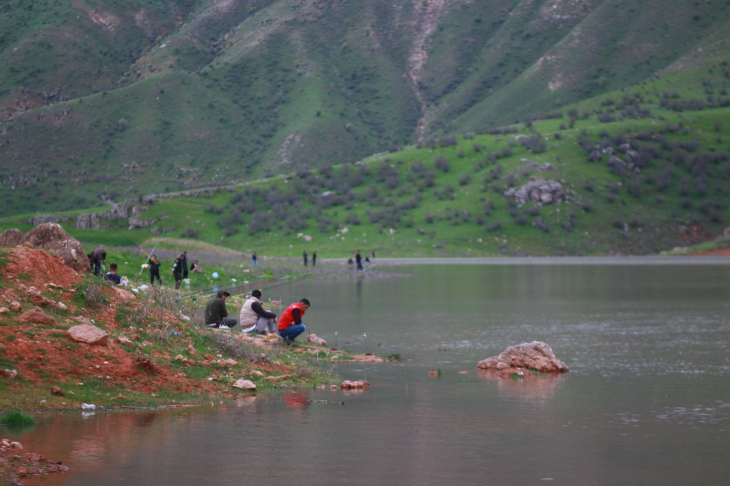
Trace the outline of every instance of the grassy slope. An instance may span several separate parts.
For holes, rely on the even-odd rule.
[[[725,3],[714,0],[695,7],[647,0],[629,4],[615,0],[579,2],[532,1],[449,3],[432,19],[419,2],[366,0],[360,2],[300,3],[293,0],[228,2],[142,1],[131,5],[115,0],[62,4],[5,5],[0,13],[1,59],[14,68],[0,74],[0,107],[10,111],[49,105],[1,122],[0,137],[0,181],[7,190],[0,194],[2,215],[96,206],[101,194],[119,199],[149,192],[161,192],[288,171],[303,166],[320,167],[354,160],[417,139],[416,127],[423,114],[409,77],[419,32],[432,32],[423,46],[427,55],[417,86],[427,106],[426,133],[474,130],[503,123],[635,82],[674,61],[694,47],[720,38],[728,19]],[[547,84],[559,80],[560,88],[550,92]]]
[[[719,43],[688,55],[670,69],[636,87],[582,102],[566,112],[563,118],[538,122],[531,128],[517,125],[518,133],[503,135],[477,134],[459,138],[455,146],[408,147],[402,151],[370,157],[362,162],[319,172],[303,172],[246,186],[234,193],[224,191],[211,198],[179,198],[160,201],[151,207],[144,217],[169,216],[155,226],[172,237],[190,229],[199,231],[199,239],[245,252],[257,250],[259,254],[297,256],[304,249],[318,251],[321,257],[342,257],[359,248],[383,255],[605,254],[613,252],[650,253],[716,236],[727,224],[729,198],[726,181],[730,173],[727,158],[730,124],[726,123],[730,107],[709,107],[699,111],[676,111],[682,103],[726,104],[728,84],[727,44]],[[527,213],[533,203],[514,208],[500,193],[509,185],[519,187],[534,176],[564,181],[564,187],[572,191],[570,204],[537,208],[538,215]],[[647,154],[640,174],[628,173],[621,176],[609,170],[605,153],[600,162],[590,162],[582,143],[619,148],[622,133],[636,150]],[[151,236],[149,228],[126,232],[124,222],[117,222],[114,231],[88,232],[81,239],[101,237],[120,242],[128,238],[139,242]],[[539,133],[547,150],[534,154],[516,142]],[[416,174],[410,167],[423,161],[426,172],[434,172],[433,187],[426,187],[427,176]],[[451,165],[447,173],[435,168],[435,158],[443,155]],[[531,162],[553,165],[549,171],[537,172]],[[493,160],[490,154],[508,149],[512,155]],[[549,231],[545,232],[533,224],[539,217]],[[403,207],[413,197],[420,197],[415,207]],[[453,198],[444,197],[444,188],[453,187]],[[484,207],[490,201],[495,205],[490,214],[485,214]],[[305,243],[299,232],[313,237],[312,243]],[[600,122],[598,116],[616,118],[614,122]],[[10,226],[17,218],[6,218],[1,225]],[[498,165],[503,168],[496,178],[490,176]],[[320,197],[326,190],[335,193],[329,198]],[[680,234],[682,226],[691,230]]]

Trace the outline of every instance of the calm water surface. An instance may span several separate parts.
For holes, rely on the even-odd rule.
[[[398,267],[417,278],[373,281],[307,282],[278,288],[263,297],[293,301],[305,296],[314,303],[304,320],[315,333],[339,347],[382,354],[399,353],[406,361],[374,365],[348,364],[336,368],[342,378],[371,380],[372,390],[358,394],[305,390],[240,402],[238,406],[153,413],[101,413],[83,418],[80,413],[44,416],[34,430],[15,436],[29,449],[65,462],[72,470],[31,484],[115,485],[248,484],[591,484],[727,484],[730,471],[730,266],[486,265]],[[528,382],[493,379],[476,373],[460,374],[510,345],[533,340],[545,340],[571,369],[567,375]],[[442,369],[442,378],[428,378],[428,370]]]

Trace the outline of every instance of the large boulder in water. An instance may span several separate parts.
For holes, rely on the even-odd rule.
[[[479,362],[477,366],[478,369],[491,369],[500,370],[510,368],[526,368],[533,369],[540,372],[566,372],[570,370],[563,362],[557,359],[552,349],[544,342],[535,341],[530,343],[524,343],[514,346],[509,347],[498,356],[492,357]]]
[[[21,244],[23,239],[23,232],[16,228],[11,228],[4,231],[0,236],[0,247],[13,247],[17,246]]]
[[[29,243],[35,247],[49,252],[55,254],[64,260],[65,264],[80,273],[90,272],[90,267],[89,260],[82,247],[79,241],[72,237],[57,223],[45,223],[37,226],[24,235],[22,243]]]

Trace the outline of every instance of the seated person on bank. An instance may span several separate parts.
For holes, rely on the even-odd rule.
[[[261,298],[262,294],[260,290],[255,290],[251,292],[251,296],[244,304],[240,313],[240,321],[243,333],[256,332],[262,334],[275,335],[276,331],[276,314],[272,312],[265,310],[262,305]]]
[[[278,327],[279,333],[284,340],[286,344],[290,345],[294,343],[297,336],[301,334],[306,328],[305,324],[302,322],[302,318],[306,310],[310,307],[310,303],[308,299],[304,298],[298,302],[290,305],[283,313],[279,321]]]
[[[202,270],[197,260],[195,260],[192,264],[190,268],[190,272],[193,273],[202,273]]]
[[[115,285],[119,285],[122,283],[122,279],[117,273],[118,266],[115,262],[109,265],[110,271],[106,274],[105,274],[103,278],[108,281]]]
[[[205,324],[210,327],[222,329],[230,329],[237,324],[237,318],[228,318],[228,313],[226,308],[225,299],[231,294],[225,291],[218,291],[216,298],[212,299],[207,303],[205,311]]]

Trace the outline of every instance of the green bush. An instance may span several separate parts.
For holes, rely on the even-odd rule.
[[[12,410],[5,413],[0,419],[0,423],[3,425],[13,427],[19,427],[30,426],[35,424],[35,419],[31,416],[20,411],[16,410]]]

